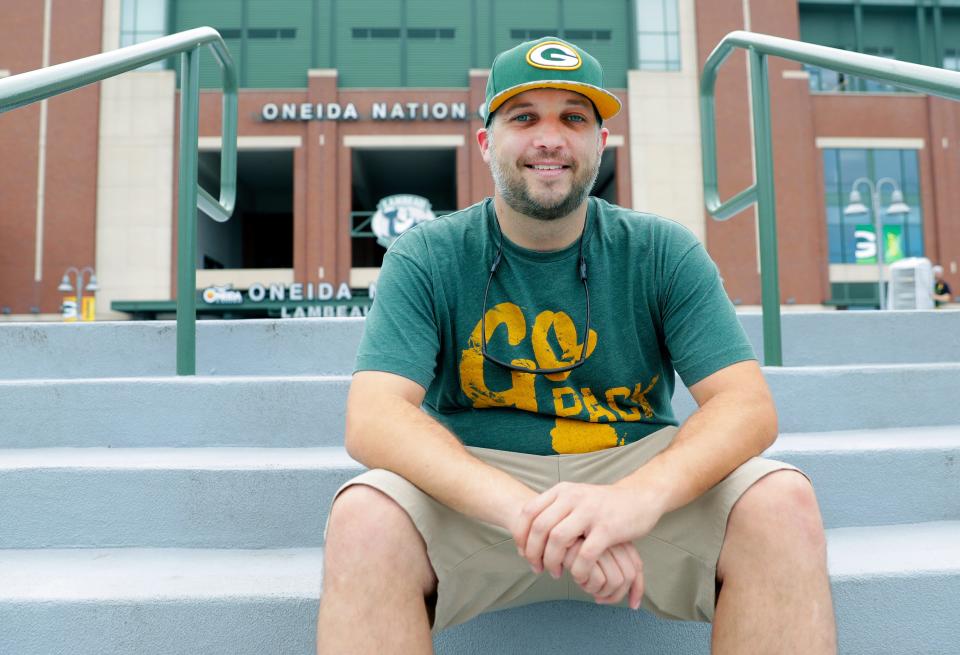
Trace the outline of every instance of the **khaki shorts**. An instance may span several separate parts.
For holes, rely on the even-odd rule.
[[[504,529],[470,518],[441,504],[402,477],[382,469],[367,471],[346,483],[336,494],[355,484],[369,485],[390,497],[407,512],[426,543],[428,554],[438,580],[437,597],[433,633],[466,621],[482,613],[544,601],[567,600],[594,602],[566,573],[557,581],[548,574],[534,574],[526,561],[519,556],[511,534]],[[712,621],[716,599],[716,569],[730,510],[746,489],[766,475],[777,470],[797,470],[790,464],[754,457],[692,503],[663,516],[652,532],[635,543],[644,563],[645,590],[642,607],[668,619]],[[512,475],[539,493],[562,481],[608,484],[627,476],[669,445],[678,428],[667,427],[631,445],[583,454],[542,456],[479,448],[467,448],[476,457]]]

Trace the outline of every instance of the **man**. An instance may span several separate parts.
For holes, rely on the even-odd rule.
[[[933,299],[937,308],[952,301],[952,292],[948,284],[943,277],[943,266],[935,265],[932,270],[935,280],[934,279]]]
[[[368,317],[348,400],[346,448],[371,470],[345,485],[334,502],[328,527],[318,638],[318,653],[430,653],[432,633],[493,609],[552,599],[573,599],[646,608],[662,616],[712,622],[715,653],[835,653],[835,636],[821,519],[809,481],[789,465],[756,458],[776,437],[776,412],[757,363],[707,254],[693,235],[676,223],[588,198],[609,132],[601,124],[618,112],[621,102],[604,88],[597,60],[573,44],[549,37],[501,53],[493,63],[486,91],[486,125],[476,136],[495,183],[495,198],[408,231],[394,243],[385,258],[374,306]],[[678,431],[670,405],[675,368],[701,407]]]

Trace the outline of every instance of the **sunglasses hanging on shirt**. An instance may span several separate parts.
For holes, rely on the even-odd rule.
[[[570,371],[584,364],[587,354],[590,329],[590,300],[587,279],[587,268],[583,251],[583,241],[586,230],[588,217],[585,217],[584,224],[579,240],[578,273],[583,284],[585,296],[585,317],[584,340],[579,359],[574,363],[566,366],[554,368],[529,368],[514,365],[496,358],[487,351],[487,344],[485,324],[486,311],[489,289],[503,255],[503,236],[498,219],[494,216],[494,221],[497,227],[498,237],[498,249],[490,269],[490,273],[484,292],[481,320],[481,352],[484,359],[509,370],[545,375]]]

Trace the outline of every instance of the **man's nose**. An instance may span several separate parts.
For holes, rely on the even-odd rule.
[[[560,121],[554,120],[541,120],[537,127],[537,131],[535,135],[534,144],[537,148],[552,149],[557,148],[564,145],[565,141]]]

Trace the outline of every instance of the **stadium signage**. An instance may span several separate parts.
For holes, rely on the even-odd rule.
[[[206,304],[217,305],[238,305],[253,306],[263,303],[283,303],[280,308],[280,318],[323,317],[361,317],[367,315],[376,293],[376,284],[370,284],[368,297],[354,300],[352,291],[347,283],[334,284],[325,282],[315,283],[311,282],[305,283],[295,282],[290,284],[273,283],[266,285],[259,283],[251,284],[247,290],[234,289],[231,284],[208,287],[202,292],[201,297]]]
[[[445,103],[441,102],[383,102],[372,102],[368,111],[361,114],[354,103],[265,103],[261,110],[261,117],[265,122],[288,121],[354,121],[366,119],[377,121],[418,121],[467,120],[466,103],[460,102]]]

